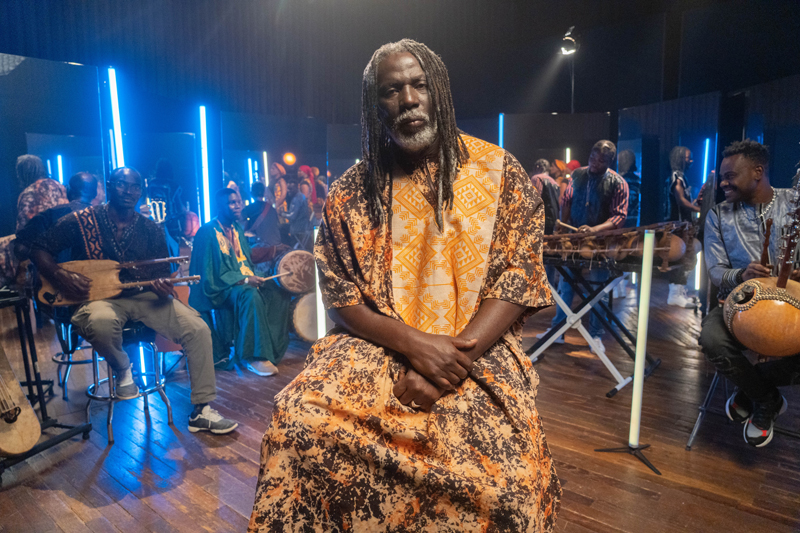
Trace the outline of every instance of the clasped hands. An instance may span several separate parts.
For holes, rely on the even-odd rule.
[[[454,390],[459,383],[467,377],[472,367],[473,359],[465,352],[477,346],[477,339],[466,340],[454,337],[417,332],[409,339],[408,348],[404,353],[413,367],[402,373],[392,390],[400,402],[413,408],[429,411],[434,403],[448,390]]]

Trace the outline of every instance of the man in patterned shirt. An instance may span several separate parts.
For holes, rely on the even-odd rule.
[[[561,201],[560,216],[561,221],[576,227],[579,232],[595,232],[620,228],[626,220],[629,196],[628,184],[620,175],[610,168],[616,157],[616,147],[610,140],[602,140],[595,143],[590,153],[588,166],[575,169],[570,182]],[[599,319],[592,313],[588,330],[597,345],[602,346],[603,326]],[[574,293],[571,285],[562,279],[558,287],[558,293],[568,305],[572,304]],[[592,269],[589,273],[588,280],[600,282],[607,280],[609,275],[608,270]],[[555,327],[567,317],[559,306],[550,326]],[[563,336],[554,342],[564,343]],[[607,294],[602,298],[607,302],[608,298]]]
[[[120,281],[154,280],[146,290],[130,289],[117,298],[87,302],[78,307],[71,320],[79,332],[112,367],[116,376],[116,397],[123,400],[137,398],[141,392],[132,377],[130,358],[122,348],[122,328],[129,321],[139,321],[164,336],[183,346],[188,364],[194,409],[189,418],[189,430],[193,432],[205,430],[218,434],[228,433],[238,426],[236,422],[224,418],[207,404],[216,398],[216,391],[210,331],[197,312],[172,297],[173,288],[169,278],[169,266],[162,264],[121,271]],[[63,269],[54,260],[63,250],[71,249],[71,260],[109,259],[123,263],[168,257],[167,243],[163,229],[152,221],[136,212],[135,207],[141,195],[143,179],[135,169],[119,167],[110,176],[108,182],[108,203],[78,211],[60,219],[34,247],[32,257],[41,274],[66,294],[80,300],[88,296],[92,281],[83,275]]]
[[[440,531],[553,531],[561,491],[535,404],[538,377],[521,348],[520,328],[526,318],[552,301],[542,266],[543,204],[517,160],[502,148],[464,134],[456,126],[447,70],[439,57],[422,44],[407,39],[376,50],[364,73],[362,88],[362,159],[332,185],[315,249],[323,301],[337,327],[313,345],[302,373],[277,396],[271,424],[264,437],[259,482],[249,531],[359,531],[423,527]]]

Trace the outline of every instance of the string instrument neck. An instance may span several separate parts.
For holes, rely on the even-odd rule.
[[[771,232],[773,224],[773,219],[771,218],[766,221],[766,227],[764,240],[760,262],[761,266],[768,267],[769,265],[769,248],[771,237]]]

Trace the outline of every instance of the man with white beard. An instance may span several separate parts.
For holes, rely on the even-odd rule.
[[[561,490],[534,402],[539,379],[521,348],[520,331],[525,319],[552,301],[541,260],[544,205],[518,161],[502,148],[462,133],[456,125],[447,71],[440,58],[419,42],[404,40],[378,48],[365,70],[362,87],[362,160],[332,184],[315,249],[322,298],[336,327],[312,346],[303,372],[276,397],[271,423],[262,442],[262,460],[250,531],[392,531],[424,529],[434,531],[553,531]]]

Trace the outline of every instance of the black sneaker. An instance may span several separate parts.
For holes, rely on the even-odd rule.
[[[232,420],[224,418],[215,410],[205,405],[200,413],[193,417],[190,415],[188,426],[189,431],[193,433],[200,431],[209,431],[214,434],[226,434],[233,431],[238,427],[238,423]]]
[[[764,447],[772,440],[774,433],[774,423],[777,417],[782,414],[787,410],[788,404],[784,397],[781,395],[779,401],[770,402],[766,404],[756,403],[752,414],[745,423],[743,432],[745,441],[752,446],[757,447]]]
[[[725,407],[725,412],[730,420],[737,423],[743,423],[751,416],[753,409],[753,402],[741,391],[737,391],[728,398]]]

